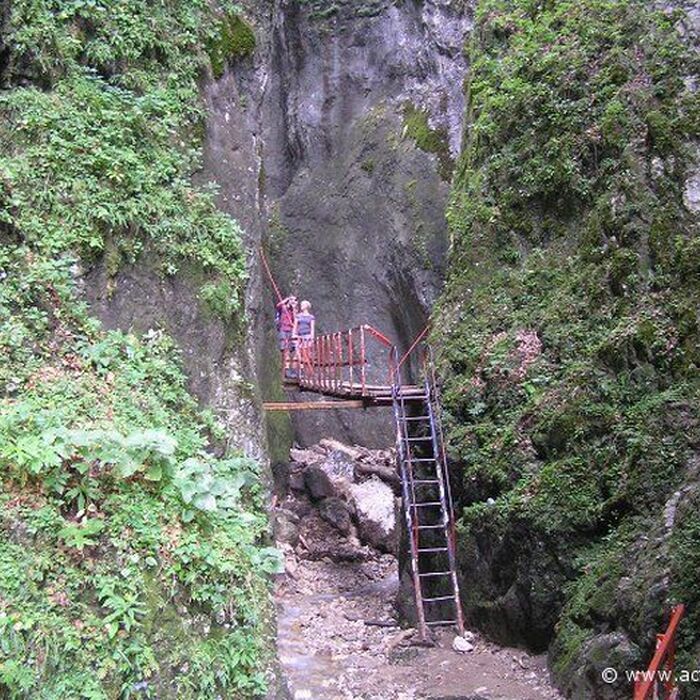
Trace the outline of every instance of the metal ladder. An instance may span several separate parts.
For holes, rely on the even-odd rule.
[[[393,387],[393,405],[397,436],[397,455],[402,485],[403,507],[410,544],[410,555],[419,631],[422,638],[427,639],[430,627],[453,625],[461,635],[465,632],[456,569],[455,524],[439,408],[439,401],[432,362],[427,358],[424,386],[416,388],[395,383]],[[450,609],[450,614],[438,615],[444,609]],[[417,409],[417,415],[411,415],[410,409]]]

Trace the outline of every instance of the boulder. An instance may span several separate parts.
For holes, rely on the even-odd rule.
[[[306,492],[297,494],[285,500],[279,507],[292,512],[301,520],[302,520],[310,514],[315,511],[315,507],[307,496]]]
[[[304,478],[306,489],[314,500],[319,500],[331,497],[336,495],[336,488],[328,473],[320,465],[313,465],[306,468],[304,472]]]
[[[289,463],[283,462],[277,462],[272,465],[273,485],[274,493],[280,501],[285,499],[289,491],[290,485],[290,467]]]
[[[395,505],[393,490],[387,485],[375,477],[362,483],[351,485],[350,489],[355,506],[358,530],[361,541],[383,552],[396,554],[398,548]]]
[[[344,480],[348,482],[352,482],[354,478],[355,466],[355,462],[344,452],[337,450],[329,453],[325,460],[323,461],[322,466],[327,473],[335,480]]]
[[[352,528],[352,522],[350,513],[347,504],[339,498],[331,497],[323,500],[320,504],[318,509],[320,515],[323,519],[345,535],[349,534]]]
[[[346,536],[318,515],[314,513],[302,520],[300,530],[303,540],[304,550],[301,554],[302,558],[316,560],[326,559],[337,562],[366,561],[372,558],[373,552],[367,547],[362,546],[352,532]]]
[[[601,700],[615,700],[629,694],[629,684],[626,679],[625,671],[629,671],[644,668],[640,649],[622,632],[610,632],[597,635],[583,644],[579,654],[573,658],[567,670],[567,677],[558,677],[563,690],[567,697],[595,698]]]
[[[294,469],[289,471],[288,476],[288,486],[290,490],[295,491],[304,491],[306,488],[304,471],[301,469]]]
[[[475,647],[469,640],[464,637],[460,636],[456,636],[453,641],[452,646],[453,650],[460,653],[465,653],[473,651]]]
[[[303,466],[308,466],[322,462],[325,458],[325,454],[311,449],[302,449],[292,448],[290,451],[290,456],[293,462]]]

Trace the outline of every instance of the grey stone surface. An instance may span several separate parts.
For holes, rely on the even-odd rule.
[[[312,465],[307,467],[304,473],[304,477],[306,489],[313,499],[318,500],[335,496],[336,494],[336,489],[335,485],[326,471],[321,467],[317,465]]]
[[[287,509],[277,509],[274,515],[274,533],[276,541],[294,546],[299,542],[299,525],[300,519],[298,515],[292,511]]]
[[[429,112],[431,127],[444,129],[453,155],[458,152],[462,129],[463,103],[462,82],[467,66],[462,49],[471,24],[469,4],[451,0],[346,2],[326,3],[277,0],[271,4],[248,3],[248,18],[255,27],[258,48],[253,58],[233,63],[220,81],[211,80],[204,90],[208,111],[204,179],[214,179],[221,188],[220,205],[243,224],[251,252],[248,312],[263,395],[280,397],[272,327],[274,297],[262,275],[256,253],[258,241],[267,240],[272,251],[271,262],[281,288],[312,300],[320,331],[333,331],[361,323],[374,324],[405,349],[422,327],[442,281],[447,236],[444,214],[449,188],[438,173],[437,157],[422,151],[403,132],[402,112],[407,101]],[[293,414],[294,437],[305,446],[328,436],[372,446],[385,446],[392,440],[390,411],[337,411]],[[269,425],[273,449],[292,436],[287,418],[275,416]],[[386,376],[386,358],[370,352],[371,370]]]
[[[346,535],[350,533],[352,528],[352,522],[348,505],[342,500],[336,497],[331,497],[323,500],[319,506],[319,513],[324,520]]]
[[[144,253],[136,264],[122,266],[114,277],[109,274],[104,260],[98,261],[83,279],[82,287],[93,314],[100,318],[106,328],[135,332],[141,334],[167,332],[176,342],[182,351],[182,357],[190,388],[203,406],[212,408],[220,417],[227,429],[226,444],[242,450],[249,456],[265,463],[265,441],[259,397],[253,383],[256,375],[254,359],[245,343],[233,341],[231,329],[211,314],[199,301],[199,282],[203,278],[200,270],[184,268],[175,276],[163,276],[158,267],[158,261]]]

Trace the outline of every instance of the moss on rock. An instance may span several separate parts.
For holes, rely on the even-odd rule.
[[[449,180],[455,166],[450,154],[447,133],[444,129],[434,129],[429,126],[429,113],[408,102],[404,106],[403,114],[404,130],[404,135],[413,140],[420,150],[436,155],[439,163],[439,173],[444,180]]]
[[[251,55],[254,51],[256,46],[256,41],[254,32],[250,25],[237,13],[227,13],[220,21],[213,37],[208,43],[208,51],[214,76],[218,79],[223,75],[228,62],[244,58]]]
[[[463,471],[460,495],[466,539],[460,556],[470,583],[466,614],[504,641],[546,646],[550,638],[553,670],[564,687],[582,697],[594,692],[596,666],[605,653],[630,665],[649,654],[670,602],[680,597],[696,606],[700,601],[690,580],[693,558],[673,556],[664,523],[677,490],[679,512],[686,512],[694,455],[700,431],[698,365],[699,325],[700,277],[689,273],[700,233],[697,220],[684,206],[682,192],[698,131],[697,102],[682,76],[697,73],[698,59],[681,41],[674,26],[678,16],[625,0],[596,0],[535,4],[525,0],[483,0],[478,5],[470,55],[469,120],[463,153],[457,165],[449,216],[453,236],[449,280],[438,310],[433,340],[439,349],[451,453]],[[690,654],[698,645],[697,626],[686,626],[681,651]],[[700,546],[685,518],[676,525],[685,547]],[[667,574],[674,567],[681,586],[670,588]]]

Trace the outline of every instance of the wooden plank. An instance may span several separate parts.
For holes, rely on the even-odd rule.
[[[263,409],[267,411],[284,411],[307,410],[353,409],[365,407],[365,402],[361,400],[335,400],[333,401],[293,402],[263,402]]]

